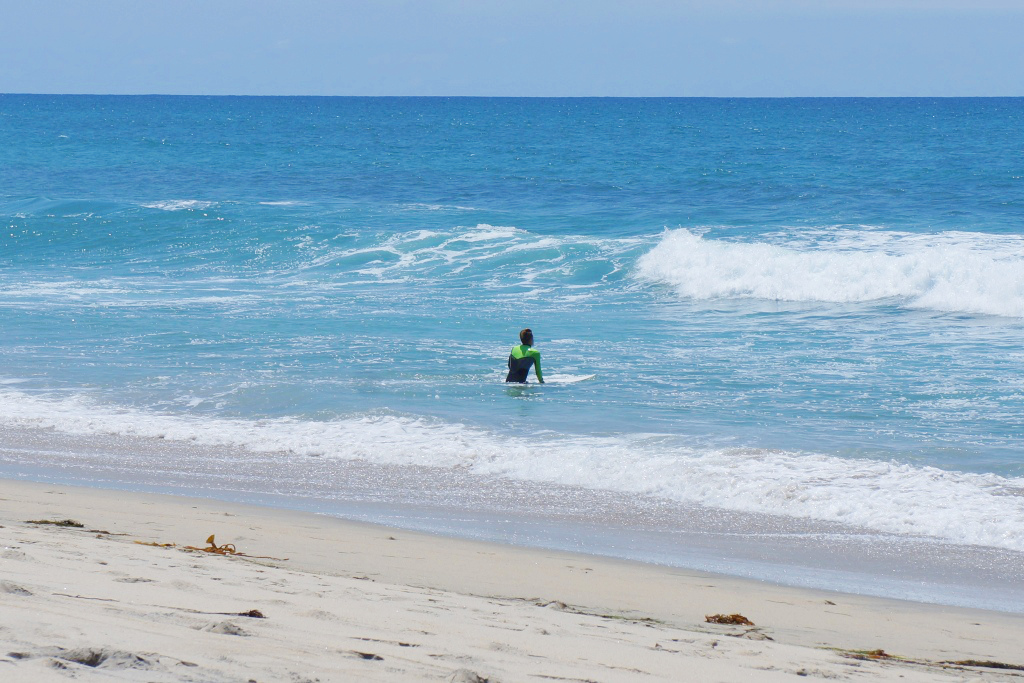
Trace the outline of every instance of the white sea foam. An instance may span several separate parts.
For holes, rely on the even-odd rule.
[[[17,282],[8,284],[0,282],[0,295],[9,300],[42,298],[61,301],[75,301],[120,295],[132,292],[129,286],[114,280],[106,279],[89,281],[73,280],[37,281]]]
[[[119,435],[163,439],[264,452],[282,452],[385,464],[465,468],[478,475],[569,485],[644,495],[729,510],[771,514],[855,525],[881,532],[915,534],[946,541],[1024,551],[1024,478],[1009,478],[861,459],[845,459],[821,454],[757,450],[693,448],[672,438],[653,436],[513,438],[439,420],[388,415],[363,415],[323,422],[292,419],[248,420],[176,415],[98,405],[86,397],[42,398],[0,387],[0,425],[53,429],[77,435]]]
[[[406,233],[389,233],[342,247],[296,239],[296,249],[303,251],[296,271],[327,268],[340,273],[351,273],[388,281],[466,275],[482,279],[482,286],[496,289],[519,288],[538,278],[546,278],[545,286],[592,287],[601,285],[587,269],[595,266],[601,281],[622,270],[638,250],[650,244],[649,238],[595,238],[583,236],[539,236],[515,227],[479,224],[471,227],[457,227],[444,231],[423,230]],[[584,281],[572,283],[574,277]]]
[[[868,302],[893,299],[908,307],[961,313],[1024,317],[1024,238],[957,232],[929,235],[885,232],[837,231],[828,241],[772,242],[745,243],[707,239],[689,229],[667,231],[657,246],[639,259],[637,273],[643,279],[669,284],[682,296],[693,299],[744,298],[802,302]]]
[[[412,203],[403,206],[404,210],[416,210],[435,211],[448,210],[471,211],[480,210],[474,207],[455,205],[451,205],[424,203]]]
[[[167,200],[140,204],[143,207],[157,209],[168,211],[191,210],[202,210],[207,209],[215,205],[215,202],[195,200]]]
[[[87,306],[116,305],[120,307],[149,307],[155,303],[166,304],[169,291],[173,291],[173,300],[176,306],[205,306],[209,305],[258,304],[265,301],[264,297],[254,294],[239,294],[227,288],[215,286],[231,280],[208,279],[202,282],[209,285],[206,290],[185,295],[167,288],[161,289],[164,283],[134,279],[112,279],[94,280],[66,280],[17,282],[8,284],[0,281],[0,297],[6,307],[29,307],[70,305]]]
[[[525,232],[512,226],[495,226],[487,224],[479,224],[474,228],[460,234],[454,238],[456,240],[470,242],[479,242],[512,237],[519,235],[526,234]]]

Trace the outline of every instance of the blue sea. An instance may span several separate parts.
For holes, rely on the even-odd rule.
[[[1024,99],[588,99],[79,96],[0,96],[0,476],[248,501],[467,537],[564,549],[857,592],[1024,612]],[[547,384],[505,385],[505,359],[523,327],[533,328]]]

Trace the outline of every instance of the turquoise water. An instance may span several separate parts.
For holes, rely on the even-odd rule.
[[[548,99],[4,96],[0,100],[0,420],[9,430],[210,447],[201,458],[165,456],[152,475],[126,451],[95,458],[85,469],[15,448],[4,454],[7,475],[153,487],[190,472],[218,472],[216,483],[179,484],[216,495],[285,495],[309,505],[383,496],[394,505],[426,504],[415,491],[381,481],[373,493],[346,490],[344,473],[363,466],[432,477],[432,509],[478,512],[487,504],[462,498],[456,480],[616,497],[624,521],[655,504],[767,517],[779,524],[1020,552],[1024,538],[1024,99]],[[511,388],[502,383],[507,352],[524,326],[533,327],[551,384]],[[507,514],[557,515],[530,496],[501,508]],[[582,520],[607,520],[593,500],[568,507]]]

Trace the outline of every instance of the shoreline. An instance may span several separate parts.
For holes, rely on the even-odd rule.
[[[602,557],[430,535],[310,513],[188,497],[0,480],[0,534],[3,540],[2,636],[9,650],[0,657],[0,672],[14,671],[16,680],[62,679],[67,672],[104,669],[126,680],[195,680],[196,669],[180,661],[202,666],[203,680],[278,679],[288,675],[325,680],[443,680],[466,668],[483,680],[523,680],[533,677],[631,681],[640,670],[657,680],[677,680],[679,666],[696,666],[710,676],[758,673],[759,680],[788,680],[809,675],[846,677],[853,670],[885,680],[962,680],[965,675],[995,680],[1022,680],[1024,672],[941,664],[954,661],[997,662],[1020,666],[1019,643],[1024,641],[1024,619],[1019,615],[781,586],[753,580]],[[201,547],[210,535],[248,555],[290,559],[251,559],[181,551],[186,544]],[[706,614],[744,614],[755,626],[724,626],[705,623]],[[104,660],[95,668],[62,658],[61,654],[85,648]],[[83,523],[81,530],[25,522],[67,518]],[[266,614],[266,620],[238,616],[252,608]],[[890,656],[873,659],[862,654],[880,650]],[[174,548],[133,543],[176,543]]]
[[[256,452],[171,440],[115,435],[72,435],[49,430],[4,427],[0,455],[0,478],[205,498],[321,514],[429,533],[522,547],[556,549],[771,582],[791,586],[1024,614],[1024,553],[987,546],[964,545],[820,521],[685,505],[652,497],[521,480],[484,477],[459,469],[314,458],[294,458],[279,452]]]

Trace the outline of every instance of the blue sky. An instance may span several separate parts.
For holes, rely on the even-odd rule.
[[[360,1],[166,0],[0,0],[5,31],[0,46],[0,92],[312,95],[699,96],[1024,96],[1024,0],[629,0],[364,0]]]

